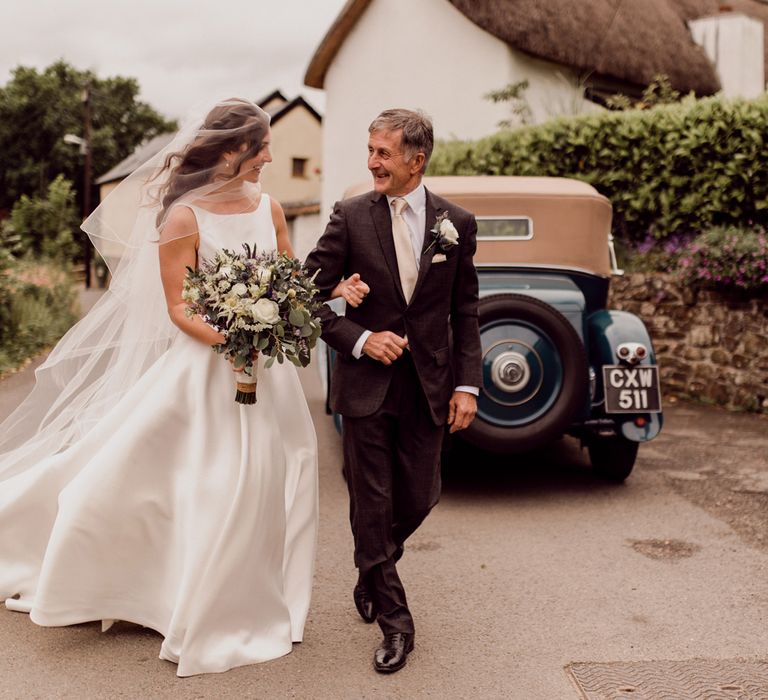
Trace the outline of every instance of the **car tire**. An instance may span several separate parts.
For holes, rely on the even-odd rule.
[[[462,437],[476,447],[499,453],[522,452],[534,449],[562,435],[573,423],[578,414],[583,413],[588,404],[589,380],[587,355],[582,340],[568,319],[551,305],[531,296],[510,293],[487,296],[481,299],[478,311],[481,337],[485,329],[492,329],[509,320],[511,328],[518,324],[545,342],[552,357],[557,360],[559,377],[556,388],[551,388],[547,406],[540,407],[540,414],[528,420],[525,414],[526,405],[515,409],[522,417],[511,425],[495,419],[493,412],[503,414],[506,408],[493,404],[486,375],[486,385],[478,403],[478,413],[474,421],[463,433]],[[483,348],[484,366],[490,352],[489,348]],[[549,370],[541,362],[542,376]],[[509,343],[517,342],[510,338]]]
[[[628,440],[620,436],[602,437],[597,436],[591,438],[587,444],[590,459],[595,475],[604,480],[616,483],[621,483],[629,476],[633,469],[637,456],[639,443]]]

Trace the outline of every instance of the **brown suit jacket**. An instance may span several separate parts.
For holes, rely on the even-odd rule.
[[[391,218],[386,196],[373,192],[336,203],[329,224],[305,263],[310,271],[319,270],[316,279],[322,298],[326,300],[340,279],[357,272],[370,287],[370,293],[358,308],[347,307],[345,316],[338,316],[326,305],[321,315],[323,324],[322,338],[338,352],[331,384],[331,407],[340,414],[351,417],[362,417],[374,413],[383,403],[394,369],[366,356],[356,359],[350,354],[365,329],[374,332],[388,330],[407,338],[420,383],[429,404],[432,418],[436,425],[446,422],[449,401],[455,387],[460,385],[481,386],[481,349],[478,325],[478,281],[473,259],[476,246],[476,221],[471,213],[427,191],[426,196],[426,227],[423,252],[433,240],[432,229],[438,216],[445,211],[459,233],[459,243],[445,252],[446,261],[433,263],[433,257],[442,252],[437,244],[421,256],[418,279],[410,303],[406,304],[401,287],[391,226]]]

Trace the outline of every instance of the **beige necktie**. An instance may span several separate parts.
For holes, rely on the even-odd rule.
[[[403,216],[403,212],[408,205],[407,201],[402,198],[396,198],[391,201],[395,212],[392,221],[392,230],[401,284],[406,301],[409,302],[416,284],[418,273],[409,228]]]

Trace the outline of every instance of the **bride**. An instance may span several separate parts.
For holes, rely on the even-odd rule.
[[[159,657],[177,663],[178,676],[217,672],[282,656],[301,640],[310,600],[316,542],[318,496],[315,433],[295,368],[288,363],[260,369],[256,405],[235,404],[233,366],[209,348],[224,339],[198,317],[187,319],[181,293],[185,270],[223,248],[239,251],[242,243],[292,253],[283,209],[257,185],[262,167],[271,161],[269,116],[252,102],[234,99],[217,104],[202,121],[183,128],[166,149],[141,167],[112,193],[83,226],[103,255],[121,253],[110,288],[91,312],[64,337],[37,372],[35,390],[0,427],[0,594],[9,609],[26,612],[37,625],[56,626],[101,620],[105,630],[117,619],[156,629],[164,638]],[[366,286],[353,280],[341,283],[334,292],[355,304]]]

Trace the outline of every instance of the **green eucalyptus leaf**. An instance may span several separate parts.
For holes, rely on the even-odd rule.
[[[289,320],[291,324],[297,327],[303,326],[305,322],[305,318],[304,311],[300,308],[293,307],[289,314]]]

